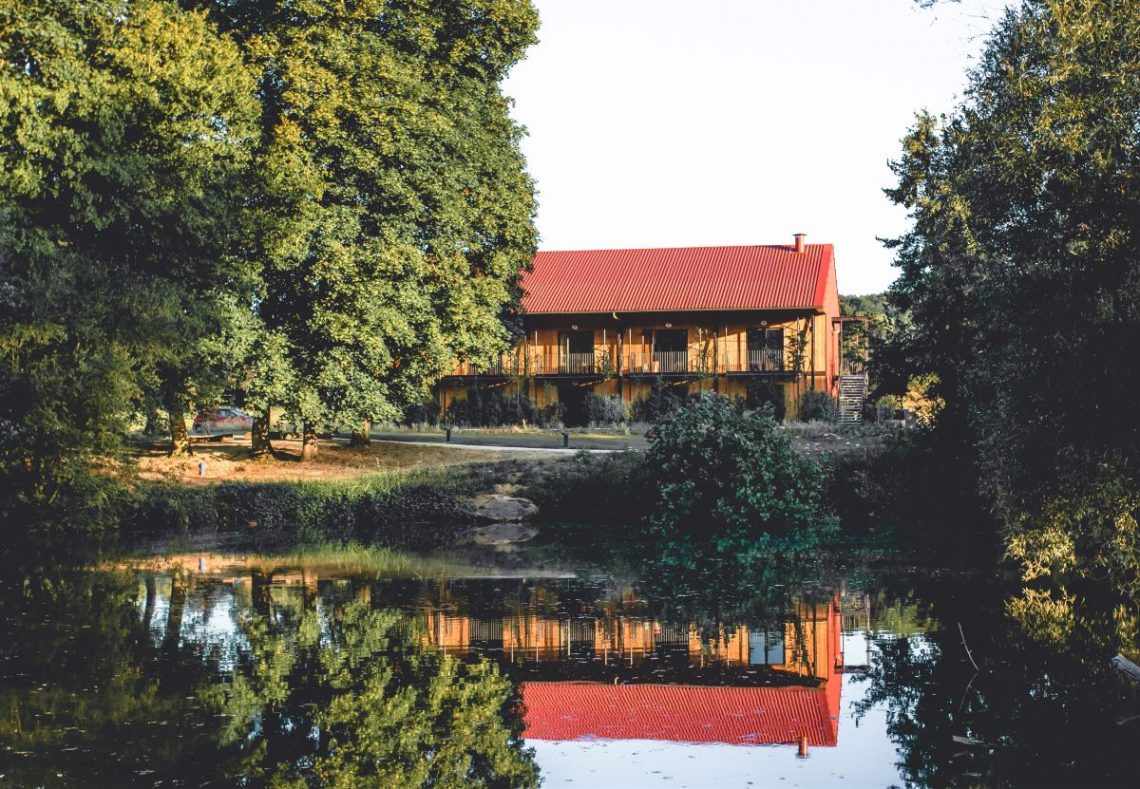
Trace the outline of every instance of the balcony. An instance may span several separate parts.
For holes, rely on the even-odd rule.
[[[516,350],[491,363],[458,363],[449,375],[455,377],[509,378],[553,376],[608,377],[619,375],[633,377],[723,375],[787,375],[793,372],[782,349],[752,349],[737,353],[715,355],[709,352],[635,350],[624,352],[618,357],[615,346],[610,346],[609,351],[569,353],[559,348]]]
[[[689,352],[685,351],[661,351],[640,353],[636,352],[627,354],[621,369],[624,374],[685,374],[696,371],[690,368]]]
[[[782,350],[774,349],[761,349],[759,350],[748,350],[747,355],[747,370],[740,370],[739,372],[761,373],[766,372],[784,372],[784,354]]]
[[[596,365],[596,355],[592,352],[583,352],[579,353],[561,353],[558,362],[557,374],[564,375],[593,375],[599,371]]]

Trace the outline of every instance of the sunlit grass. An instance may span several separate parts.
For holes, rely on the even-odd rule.
[[[446,557],[417,555],[388,548],[355,544],[337,545],[302,546],[281,553],[250,554],[242,553],[184,552],[152,557],[135,557],[106,563],[96,569],[182,571],[190,574],[212,577],[256,573],[269,576],[300,572],[322,578],[341,577],[384,579],[394,578],[437,579],[491,575],[493,570]]]

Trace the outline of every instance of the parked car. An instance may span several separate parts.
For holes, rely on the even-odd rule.
[[[204,409],[198,412],[193,423],[193,433],[200,435],[226,435],[243,434],[250,431],[253,425],[253,417],[235,408],[229,407],[223,407],[216,409]]]

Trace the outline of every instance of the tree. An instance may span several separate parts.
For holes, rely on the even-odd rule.
[[[979,472],[980,488],[1012,531],[1035,528],[1038,494],[1071,479],[1137,482],[1140,427],[1133,402],[1140,375],[1133,358],[1140,343],[1140,242],[1135,209],[1140,202],[1140,65],[1140,6],[1129,1],[1027,0],[1001,19],[970,82],[965,101],[947,118],[921,115],[904,143],[904,156],[893,166],[900,182],[888,194],[911,211],[913,230],[892,242],[900,275],[890,294],[896,307],[910,311],[914,327],[897,346],[916,372],[934,372],[946,407],[939,420],[943,436],[956,436]],[[1075,563],[1088,571],[1096,561],[1088,555]],[[1140,551],[1134,537],[1124,550]]]
[[[0,520],[22,524],[32,512],[42,521],[63,492],[98,487],[89,467],[114,455],[130,414],[139,408],[142,392],[159,388],[165,366],[176,369],[184,351],[208,333],[211,309],[203,306],[246,288],[249,270],[234,246],[241,213],[240,191],[258,133],[254,81],[237,47],[199,12],[187,12],[164,0],[95,0],[83,4],[61,0],[13,0],[0,6],[0,426],[0,476],[4,481]],[[84,508],[71,506],[60,509],[68,518]]]
[[[538,18],[530,4],[480,0],[435,4],[366,0],[336,4],[305,0],[281,4],[250,0],[187,0],[187,6],[208,9],[258,67],[265,136],[258,158],[265,177],[259,211],[265,287],[257,309],[268,330],[282,338],[295,378],[284,404],[304,426],[304,458],[316,452],[315,434],[320,426],[348,426],[355,430],[370,420],[396,418],[406,405],[426,401],[431,386],[455,359],[490,358],[505,348],[508,335],[502,319],[517,301],[519,273],[532,259],[535,243],[533,190],[518,145],[521,131],[511,120],[498,83],[533,40]]]

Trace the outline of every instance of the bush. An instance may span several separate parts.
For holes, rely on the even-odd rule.
[[[786,411],[786,403],[783,385],[770,381],[759,380],[761,381],[749,381],[746,386],[746,395],[744,400],[743,407],[749,409],[769,408],[774,419],[781,422],[785,419]]]
[[[448,421],[455,425],[470,427],[491,427],[533,421],[534,407],[528,396],[508,396],[499,388],[485,388],[475,387],[467,390],[465,398],[452,402],[448,411]]]
[[[677,387],[667,385],[659,378],[654,384],[647,396],[640,397],[632,404],[631,413],[634,421],[654,424],[667,418],[681,408],[688,399],[687,390]]]
[[[584,407],[588,425],[611,425],[618,424],[628,421],[629,415],[628,409],[620,397],[610,397],[602,396],[592,393],[585,395]]]
[[[565,411],[565,404],[554,402],[542,408],[537,408],[527,394],[516,395],[507,394],[500,388],[472,388],[467,390],[467,398],[453,401],[448,409],[447,419],[451,424],[462,427],[494,427],[528,423],[538,427],[562,427]]]
[[[816,546],[824,534],[836,525],[824,504],[825,475],[817,465],[794,454],[787,439],[776,431],[774,421],[764,411],[748,410],[739,413],[728,400],[712,395],[704,395],[690,401],[669,418],[652,428],[649,434],[651,445],[646,457],[647,482],[657,495],[649,523],[649,533],[679,561],[684,561],[695,545],[710,544],[720,553],[739,557],[774,551],[802,551]]]
[[[195,534],[218,535],[257,550],[330,542],[356,542],[399,549],[430,549],[452,544],[456,536],[470,521],[459,499],[475,492],[480,483],[470,476],[442,477],[438,475],[420,475],[393,482],[390,478],[336,483],[226,483],[195,488],[166,484],[141,485],[135,500],[123,518],[121,537],[128,545],[141,540],[186,537]]]
[[[403,414],[402,423],[409,427],[424,424],[433,425],[438,423],[440,414],[440,406],[434,402],[423,403],[411,405],[405,408]]]
[[[550,525],[562,538],[574,530],[566,525],[580,524],[624,526],[636,529],[650,510],[652,499],[646,478],[643,455],[627,450],[603,455],[580,452],[568,463],[559,465],[554,472],[529,485],[524,495],[539,505],[539,517],[555,522]],[[600,541],[597,528],[583,530],[588,542],[593,546]]]
[[[804,422],[818,421],[833,422],[837,420],[838,412],[836,401],[826,392],[811,390],[803,392],[798,401],[798,420]]]

